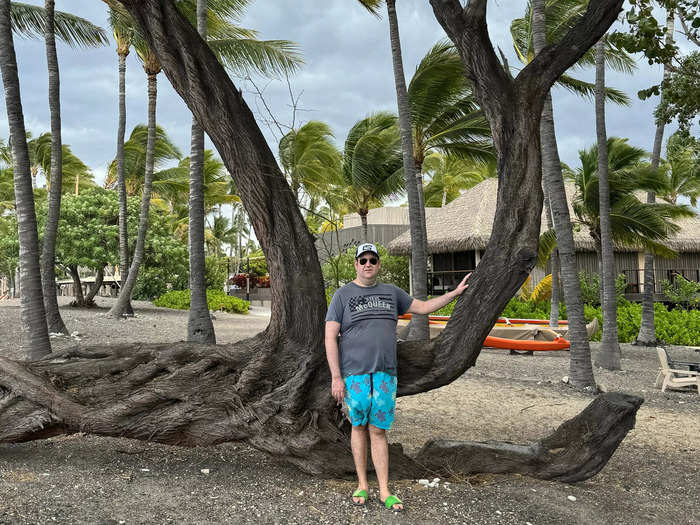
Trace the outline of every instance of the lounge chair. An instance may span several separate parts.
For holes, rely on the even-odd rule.
[[[657,347],[657,353],[660,363],[660,368],[655,383],[655,388],[660,386],[663,393],[667,388],[676,389],[684,389],[688,387],[696,387],[700,395],[700,372],[687,370],[682,370],[675,368],[676,362],[670,366],[668,356],[664,348]]]

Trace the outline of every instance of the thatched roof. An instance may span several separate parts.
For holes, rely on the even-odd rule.
[[[491,235],[496,206],[498,179],[490,178],[467,190],[459,197],[443,208],[436,209],[426,220],[427,226],[428,252],[432,254],[464,251],[476,249],[485,249]],[[682,229],[675,237],[666,243],[670,248],[682,252],[700,252],[700,218],[696,217],[679,220]],[[586,227],[577,226],[574,231],[574,240],[577,251],[594,251],[594,243]],[[389,253],[396,255],[410,254],[410,233],[406,232],[395,239],[389,245]],[[566,182],[566,190],[570,216],[574,216],[570,201],[575,191],[574,183]],[[637,247],[617,246],[616,251],[639,251]],[[545,231],[547,227],[546,219],[543,212],[541,231]]]

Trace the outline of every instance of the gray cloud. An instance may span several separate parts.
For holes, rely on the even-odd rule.
[[[342,145],[347,130],[360,118],[379,110],[395,111],[396,103],[386,15],[379,21],[354,2],[342,1],[255,2],[241,22],[242,26],[258,30],[263,39],[287,39],[298,43],[306,64],[291,80],[292,90],[301,97],[297,123],[314,119],[328,122],[334,131],[337,143]],[[59,51],[61,74],[64,141],[100,176],[115,152],[117,113],[117,57],[113,43],[106,48],[73,50],[61,44]],[[654,130],[652,112],[657,100],[639,101],[636,92],[659,81],[660,68],[639,60],[639,69],[632,77],[608,72],[608,83],[626,92],[634,100],[631,108],[607,106],[608,135],[629,137],[632,144],[651,149]],[[37,134],[49,129],[44,42],[17,39],[16,43],[25,116],[28,129]],[[581,99],[562,89],[553,91],[556,124],[562,160],[573,166],[577,165],[578,149],[590,146],[595,140],[593,101]],[[398,8],[405,72],[408,80],[420,59],[432,45],[444,36],[426,0],[400,0]],[[189,149],[190,113],[170,85],[164,75],[159,75],[158,119],[186,155]],[[489,32],[496,46],[500,46],[508,56],[512,66],[518,65],[513,53],[509,30],[511,20],[524,12],[525,2],[501,2],[489,3]],[[146,78],[135,54],[131,53],[128,59],[127,80],[128,130],[146,119]],[[255,80],[265,88],[265,97],[277,118],[286,124],[291,122],[290,100],[286,84],[278,80],[268,81]],[[108,29],[107,12],[103,3],[92,0],[57,0],[57,9],[69,10]],[[272,148],[276,152],[274,135],[261,120],[266,117],[247,84],[239,80],[233,81],[243,89],[252,108],[259,113],[261,126]],[[0,119],[0,136],[8,137],[6,118]],[[579,75],[592,80],[592,70]],[[36,4],[44,4],[38,0],[29,0]],[[667,136],[676,128],[671,126]]]

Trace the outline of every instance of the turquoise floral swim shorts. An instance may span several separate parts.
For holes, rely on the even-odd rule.
[[[389,430],[394,418],[397,382],[397,378],[384,372],[376,372],[367,374],[346,376],[344,380],[346,389],[345,399],[348,409],[348,416],[353,426],[363,426],[369,423],[378,428]]]

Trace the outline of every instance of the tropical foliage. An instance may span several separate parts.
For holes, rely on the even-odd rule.
[[[625,139],[611,137],[608,141],[611,219],[611,232],[613,240],[617,244],[630,247],[645,248],[656,254],[668,257],[674,257],[676,253],[663,243],[670,236],[679,231],[679,227],[673,220],[679,218],[695,215],[687,206],[664,203],[648,204],[639,192],[652,191],[656,193],[663,193],[667,186],[662,173],[649,167],[643,161],[647,154],[644,150],[630,146]],[[597,146],[579,152],[581,167],[566,174],[576,184],[576,192],[573,207],[577,220],[588,228],[597,247],[600,242],[599,209],[597,163]]]

